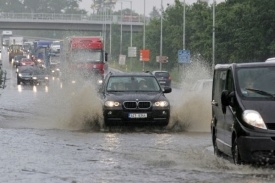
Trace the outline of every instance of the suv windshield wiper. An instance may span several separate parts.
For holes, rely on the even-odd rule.
[[[249,88],[245,88],[246,90],[254,92],[258,94],[266,96],[271,96],[269,97],[275,98],[275,94],[272,94],[268,92],[256,89]]]

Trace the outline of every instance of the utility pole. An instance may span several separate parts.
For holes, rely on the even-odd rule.
[[[145,29],[146,23],[145,10],[145,0],[144,1],[144,20],[143,33],[143,50],[145,50]],[[143,62],[143,71],[146,69],[144,68],[145,66],[144,60]]]
[[[160,33],[161,31],[160,36],[160,57],[162,57],[162,48],[163,50],[162,45],[163,47],[162,43],[163,45],[162,39],[163,39],[162,35],[163,27],[163,0],[161,0],[161,26]],[[162,62],[160,61],[159,60],[160,64],[159,62],[160,66],[160,72],[162,69]]]
[[[213,0],[213,36],[212,49],[213,53],[212,58],[212,69],[214,72],[215,62],[215,10],[216,2],[217,1]]]

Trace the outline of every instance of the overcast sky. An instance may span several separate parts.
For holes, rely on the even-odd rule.
[[[130,9],[130,5],[131,3],[128,1],[132,1],[132,6],[133,10],[138,13],[141,14],[145,13],[144,12],[144,0],[124,0],[127,2],[123,2],[122,7],[123,9],[128,8]],[[145,4],[146,4],[145,8],[145,12],[148,17],[149,14],[152,10],[154,6],[158,9],[160,9],[161,5],[161,0],[145,0]],[[91,11],[90,7],[92,3],[92,0],[82,0],[82,3],[80,4],[80,8],[85,9],[90,12],[92,12]],[[163,2],[164,10],[167,6],[167,4],[174,4],[174,0],[163,0]],[[186,0],[184,1],[188,4],[191,4],[197,2],[197,0]],[[121,3],[118,2],[116,6],[115,5],[115,10],[120,10],[121,8]],[[211,5],[213,2],[213,0],[208,0],[208,1]],[[221,2],[225,0],[223,0],[216,0],[216,2]],[[179,0],[183,2],[184,0]]]

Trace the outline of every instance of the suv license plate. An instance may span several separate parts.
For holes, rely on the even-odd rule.
[[[134,113],[129,113],[128,116],[130,118],[147,118],[147,113],[140,113],[132,114]]]

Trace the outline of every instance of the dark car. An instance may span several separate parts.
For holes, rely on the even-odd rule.
[[[49,78],[47,70],[40,68],[36,66],[26,65],[28,66],[22,66],[18,68],[17,75],[17,82],[18,86],[21,82],[24,84],[29,83],[35,85],[44,83],[47,84],[49,83]]]
[[[171,77],[168,71],[155,71],[151,72],[153,73],[159,82],[161,86],[166,86],[171,87]]]
[[[161,88],[155,76],[151,73],[110,73],[106,77],[102,86],[101,93],[102,91],[103,104],[104,102],[103,109],[104,121],[106,126],[119,124],[124,125],[140,124],[145,125],[159,125],[164,126],[168,125],[170,116],[170,103],[163,93],[171,93],[171,87],[164,87],[164,89]]]
[[[231,156],[235,164],[240,164],[244,162],[253,163],[275,163],[275,115],[274,111],[275,107],[275,87],[274,83],[275,79],[275,62],[262,62],[260,63],[254,63],[226,64],[216,65],[213,78],[212,101],[212,115],[211,128],[214,151],[217,155],[224,154]]]
[[[24,58],[28,58],[26,56],[22,55],[16,55],[18,56],[14,56],[14,60],[13,65],[17,68],[20,64],[21,59]]]

